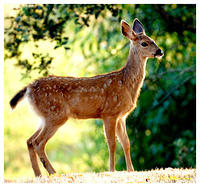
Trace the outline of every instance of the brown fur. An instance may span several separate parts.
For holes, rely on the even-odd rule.
[[[27,93],[31,103],[36,111],[45,121],[44,126],[37,130],[33,136],[27,140],[30,157],[33,169],[36,176],[40,176],[41,174],[36,158],[36,152],[44,166],[50,174],[56,173],[55,172],[48,159],[44,150],[47,141],[52,137],[59,127],[65,123],[68,118],[86,119],[89,118],[101,118],[104,122],[104,127],[108,145],[110,158],[110,171],[115,171],[115,162],[114,156],[116,144],[115,138],[116,134],[124,150],[128,171],[133,171],[133,168],[130,155],[130,145],[126,129],[125,121],[128,114],[135,109],[137,101],[145,76],[145,71],[146,61],[148,57],[154,57],[158,48],[151,38],[150,38],[143,33],[135,33],[126,22],[122,21],[122,33],[131,41],[129,55],[127,63],[122,69],[106,74],[93,77],[85,78],[50,76],[46,78],[42,78],[27,86]],[[145,41],[149,47],[142,47],[140,43]],[[135,26],[141,27],[139,30],[144,29],[139,24],[140,23],[137,19]]]

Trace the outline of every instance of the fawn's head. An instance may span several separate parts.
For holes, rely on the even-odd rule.
[[[155,43],[152,39],[145,34],[144,28],[141,22],[136,18],[133,23],[133,27],[131,28],[126,22],[122,20],[121,22],[121,26],[123,35],[131,41],[131,47],[134,51],[136,50],[139,55],[145,58],[146,57],[152,58],[157,57],[161,57],[163,56],[163,52]]]

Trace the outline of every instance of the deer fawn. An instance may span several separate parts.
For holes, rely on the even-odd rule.
[[[45,146],[47,142],[55,133],[67,120],[69,118],[85,119],[90,118],[100,118],[103,120],[105,133],[109,150],[109,167],[110,171],[115,171],[115,162],[116,134],[121,144],[125,155],[127,170],[130,171],[134,171],[132,164],[130,153],[130,144],[126,129],[126,118],[130,112],[135,109],[137,100],[145,77],[145,70],[146,62],[148,58],[160,57],[163,56],[163,52],[155,43],[151,38],[146,35],[143,26],[139,20],[135,18],[132,29],[125,21],[121,21],[122,34],[130,40],[130,49],[128,59],[126,65],[119,70],[107,74],[99,75],[93,77],[83,78],[68,77],[50,76],[46,78],[42,78],[29,85],[15,95],[10,102],[12,109],[14,109],[19,101],[26,95],[37,114],[44,119],[44,123],[27,141],[28,148],[32,167],[36,176],[41,176],[41,172],[37,160],[37,154],[49,174],[53,174],[56,172],[50,163],[45,152]]]

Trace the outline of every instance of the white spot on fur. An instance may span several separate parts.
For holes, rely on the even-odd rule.
[[[105,106],[106,109],[108,106],[108,101],[106,101]]]
[[[87,89],[85,88],[83,88],[83,92],[87,92]]]
[[[109,86],[112,82],[112,80],[110,79],[107,81],[108,85]]]
[[[71,90],[71,86],[70,85],[67,89],[69,92]]]
[[[79,87],[80,93],[84,92],[84,88],[80,86]]]
[[[51,106],[50,109],[51,110],[53,111],[56,107],[57,106]]]
[[[107,86],[105,82],[103,87],[106,88]]]
[[[121,103],[119,102],[116,107],[120,107]]]
[[[116,102],[117,102],[117,96],[116,94],[113,98],[113,101]]]
[[[118,82],[119,86],[122,86],[122,81],[120,79]]]
[[[97,90],[92,86],[89,91],[91,92],[95,92]]]

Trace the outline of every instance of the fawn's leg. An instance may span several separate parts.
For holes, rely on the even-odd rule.
[[[118,137],[121,144],[123,148],[125,156],[126,163],[127,167],[127,171],[134,171],[132,164],[130,153],[130,144],[128,136],[126,129],[126,127],[125,120],[121,119],[119,119],[117,123],[116,134],[117,132],[117,137]]]
[[[27,148],[28,146],[29,155],[32,167],[34,171],[34,173],[36,177],[41,176],[41,171],[40,171],[37,159],[37,157],[36,153],[32,144],[33,139],[40,133],[41,129],[40,127],[27,141]]]
[[[52,125],[52,123],[46,122],[45,126],[43,128],[40,132],[38,136],[33,140],[33,145],[40,159],[43,164],[43,165],[48,172],[50,174],[48,175],[52,174],[56,173],[56,172],[49,161],[45,152],[45,146],[48,140],[53,136],[60,126],[61,125]]]
[[[107,117],[103,119],[104,121],[104,125],[105,133],[106,137],[109,150],[109,170],[111,171],[115,171],[115,158],[116,142],[115,134],[116,124],[116,118],[111,117]]]

